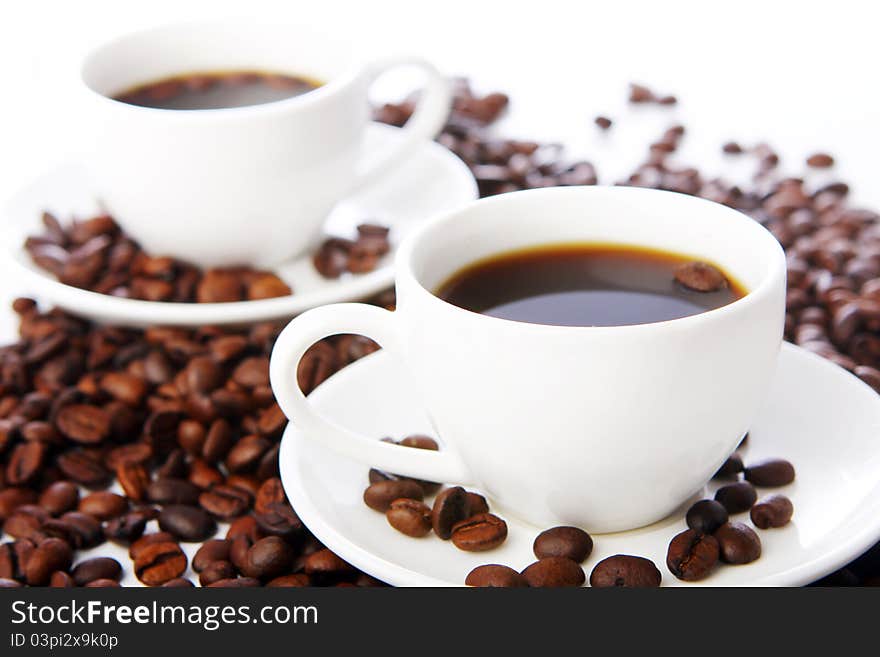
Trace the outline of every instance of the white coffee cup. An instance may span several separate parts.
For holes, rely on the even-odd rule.
[[[238,21],[171,25],[127,35],[98,48],[86,58],[81,74],[91,127],[87,134],[85,159],[102,203],[118,222],[151,253],[174,256],[202,266],[246,264],[269,266],[303,253],[318,241],[322,223],[335,203],[376,180],[393,167],[404,165],[409,154],[424,140],[432,138],[443,126],[452,101],[447,81],[427,62],[412,58],[397,58],[361,66],[346,47],[307,27]],[[302,96],[260,105],[224,109],[182,110],[146,108],[115,101],[111,97],[140,84],[179,74],[228,70],[262,70],[300,75],[325,83]],[[363,152],[362,141],[370,116],[367,93],[377,76],[401,65],[420,68],[426,80],[417,109],[395,145],[377,157]]]
[[[337,304],[314,309],[294,319],[281,333],[271,358],[271,384],[283,411],[302,432],[367,465],[417,478],[480,487],[501,510],[543,527],[569,523],[599,533],[630,529],[652,523],[672,512],[706,483],[749,428],[770,384],[783,334],[786,267],[782,249],[773,236],[754,220],[728,207],[677,193],[622,187],[568,187],[516,192],[481,200],[422,226],[405,240],[397,256],[397,311],[359,304]],[[651,247],[716,262],[747,288],[746,296],[718,309],[672,321],[613,327],[576,327],[541,325],[500,319],[467,311],[438,298],[432,291],[459,269],[487,256],[525,247],[574,242],[598,242]],[[414,450],[358,435],[317,414],[296,384],[295,371],[304,352],[314,341],[340,332],[371,336],[408,367],[443,446],[440,452]],[[393,399],[376,399],[376,403],[395,404]]]

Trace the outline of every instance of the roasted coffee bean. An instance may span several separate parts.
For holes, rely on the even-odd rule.
[[[157,586],[181,576],[185,572],[187,565],[187,557],[176,543],[170,542],[158,542],[145,545],[142,549],[139,549],[137,555],[134,559],[134,570],[137,577],[140,581],[149,586]]]
[[[202,586],[208,586],[217,581],[225,579],[232,579],[236,577],[237,573],[235,568],[230,562],[222,560],[212,562],[200,571],[199,577],[199,581]]]
[[[122,577],[122,566],[118,561],[112,558],[104,557],[96,557],[81,562],[74,567],[71,573],[72,577],[77,586],[84,586],[93,581],[103,579],[117,581]]]
[[[422,537],[431,532],[431,508],[419,501],[405,498],[401,498],[393,501],[386,513],[386,517],[390,525],[399,531],[411,537]]]
[[[76,508],[79,502],[79,490],[76,485],[68,481],[59,481],[52,484],[43,491],[39,499],[39,504],[51,515],[56,516]]]
[[[81,500],[78,506],[78,510],[83,513],[86,513],[100,520],[109,520],[123,514],[128,508],[128,500],[124,497],[114,493],[106,491],[98,491],[88,495]]]
[[[43,528],[45,518],[41,518],[37,515],[33,514],[27,506],[23,506],[16,510],[5,522],[3,526],[3,531],[8,535],[14,538],[24,539],[28,539],[38,543],[47,536]]]
[[[133,560],[137,559],[138,554],[148,546],[156,543],[175,542],[174,536],[168,532],[161,531],[143,535],[130,546],[129,551],[129,557]]]
[[[707,263],[701,262],[691,262],[677,268],[675,272],[675,280],[681,285],[690,290],[701,292],[713,292],[727,286],[727,281],[722,272],[715,267]]]
[[[494,564],[475,567],[467,576],[465,580],[465,585],[475,587],[506,588],[517,588],[528,587],[529,583],[524,576],[515,570],[507,566]]]
[[[734,453],[727,459],[713,476],[713,479],[721,479],[735,477],[741,472],[743,471],[743,463],[741,458],[738,454]]]
[[[73,553],[69,544],[62,540],[55,538],[47,538],[40,543],[31,553],[25,564],[25,579],[30,586],[44,586],[49,583],[50,578],[55,571],[65,571],[69,569],[73,558]]]
[[[150,484],[149,475],[145,467],[138,463],[121,463],[116,470],[116,476],[120,485],[127,497],[133,501],[138,502],[145,500],[147,497]]]
[[[255,542],[247,551],[243,573],[246,576],[265,580],[280,576],[288,570],[293,561],[294,554],[289,544],[280,537],[270,536]]]
[[[117,543],[124,544],[129,544],[139,539],[144,533],[148,519],[144,513],[137,511],[132,511],[108,521],[104,526],[104,534],[107,540]]]
[[[832,156],[825,153],[816,153],[809,156],[806,160],[807,166],[814,168],[828,168],[834,165],[834,160]]]
[[[734,564],[744,564],[749,563],[759,558],[761,554],[761,542],[756,533],[749,527],[741,522],[727,522],[717,529],[713,535],[718,544],[721,558],[725,563]]]
[[[590,585],[595,588],[613,587],[636,588],[655,588],[661,585],[662,575],[654,563],[646,558],[628,555],[615,555],[604,559],[595,565],[589,579]]]
[[[612,125],[612,120],[604,116],[597,116],[594,120],[594,122],[600,129],[604,130],[608,130]]]
[[[301,521],[289,504],[286,503],[272,504],[269,509],[264,513],[256,514],[255,518],[258,529],[265,535],[269,535],[280,536],[291,540],[302,534],[303,526]]]
[[[714,533],[716,529],[728,521],[728,512],[724,505],[715,500],[700,500],[692,505],[687,512],[686,517],[686,523],[689,528],[699,533],[710,534]]]
[[[200,572],[211,563],[215,561],[228,561],[230,554],[231,540],[227,539],[211,539],[204,542],[195,554],[192,560],[192,567],[194,571]]]
[[[202,509],[194,506],[178,505],[169,505],[162,509],[158,519],[160,528],[164,531],[169,532],[181,540],[191,542],[201,541],[211,536],[216,530],[216,524],[209,514]]]
[[[281,503],[285,503],[287,499],[280,479],[276,477],[272,477],[265,480],[261,485],[256,495],[254,506],[254,510],[258,513],[263,513],[267,511],[272,504]]]
[[[410,480],[387,480],[371,484],[364,492],[363,497],[364,501],[370,508],[383,513],[387,511],[393,500],[405,498],[421,501],[424,495],[421,487],[416,483]]]
[[[306,574],[311,575],[325,576],[330,575],[346,575],[354,572],[354,568],[328,549],[324,548],[310,554],[305,558],[303,566]]]
[[[437,536],[444,540],[448,540],[451,536],[455,524],[468,518],[470,514],[469,501],[467,493],[462,487],[457,486],[443,490],[435,499],[432,510],[432,526]],[[403,482],[387,482],[374,484],[370,488],[384,486],[389,487],[393,484]],[[413,499],[422,500],[421,496]],[[402,494],[400,497],[409,497]]]
[[[66,477],[88,488],[99,488],[105,486],[111,478],[111,474],[99,461],[82,451],[68,451],[58,456],[57,461],[58,466]]]
[[[260,530],[255,517],[251,516],[244,516],[232,521],[226,534],[226,539],[233,539],[239,536],[244,535],[249,537],[254,541],[263,537],[262,531]]]
[[[201,451],[202,456],[208,463],[217,463],[227,456],[234,443],[232,429],[228,421],[222,418],[220,418],[211,423],[210,427],[206,435]]]
[[[41,442],[28,441],[17,445],[12,451],[5,472],[6,480],[10,485],[17,486],[26,485],[32,482],[38,475],[48,451],[48,446]]]
[[[765,487],[778,487],[787,485],[794,481],[795,477],[795,470],[791,463],[783,459],[769,459],[748,466],[744,470],[745,479],[756,486]]]
[[[748,482],[738,482],[721,487],[717,490],[714,499],[723,505],[729,514],[739,513],[750,509],[757,499],[757,494],[753,485]]]
[[[19,507],[26,504],[31,504],[37,500],[37,495],[33,490],[15,487],[0,490],[0,521],[4,520],[11,515]]]
[[[170,478],[161,478],[150,483],[146,489],[146,499],[152,503],[166,505],[194,505],[198,503],[201,492],[199,487],[184,479]]]
[[[228,520],[242,515],[250,509],[252,501],[251,495],[241,488],[223,485],[217,485],[202,493],[199,497],[199,505],[217,519]]]
[[[760,529],[777,528],[787,525],[791,520],[793,513],[793,505],[790,499],[783,495],[771,495],[756,503],[751,509],[750,513],[750,517],[755,526]]]
[[[584,572],[578,563],[566,557],[542,557],[522,571],[522,575],[531,587],[578,587],[583,585],[586,578]]]
[[[675,536],[670,543],[667,554],[667,566],[672,574],[683,581],[696,581],[707,577],[715,568],[719,560],[719,543],[712,535],[705,535],[691,529],[689,529]]]
[[[592,551],[593,545],[592,539],[588,533],[576,527],[560,526],[546,530],[538,535],[533,544],[533,552],[538,559],[555,556],[560,557],[567,557],[578,563],[585,561]]]
[[[108,437],[110,432],[110,418],[104,410],[95,406],[83,404],[72,404],[61,408],[55,419],[55,423],[60,432],[69,439],[78,443],[87,444],[99,443]]]

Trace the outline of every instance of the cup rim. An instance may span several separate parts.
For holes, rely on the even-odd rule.
[[[516,191],[479,199],[449,212],[434,217],[417,228],[404,239],[395,258],[395,266],[398,290],[402,280],[407,280],[410,288],[442,305],[445,310],[465,319],[493,326],[526,331],[557,332],[571,335],[578,332],[601,333],[607,332],[632,333],[648,331],[668,327],[684,327],[723,318],[745,310],[771,295],[779,283],[784,291],[787,272],[785,254],[780,244],[772,234],[755,220],[738,210],[710,200],[678,192],[635,187],[610,185],[592,185],[588,186],[558,186]],[[590,196],[600,194],[619,196],[643,196],[645,203],[658,196],[677,197],[678,201],[704,205],[714,211],[722,209],[753,227],[757,239],[765,240],[767,246],[774,255],[759,283],[740,298],[724,306],[675,319],[644,323],[607,326],[573,326],[532,323],[491,316],[468,310],[442,299],[420,281],[413,271],[413,259],[423,238],[439,227],[457,221],[462,212],[475,206],[489,206],[510,203],[523,196],[546,196],[550,199],[561,196]]]
[[[88,69],[106,51],[128,40],[151,35],[158,35],[169,30],[180,30],[217,29],[225,26],[246,24],[249,28],[279,30],[283,27],[293,31],[304,27],[292,22],[278,24],[258,19],[248,18],[240,20],[224,19],[168,22],[150,27],[125,32],[108,39],[91,48],[81,60],[78,71],[79,83],[88,95],[110,108],[136,112],[144,115],[165,118],[174,117],[179,120],[211,120],[239,117],[252,114],[269,115],[285,111],[294,107],[309,107],[335,94],[355,81],[366,68],[352,65],[351,61],[340,74],[333,77],[307,93],[284,99],[259,104],[234,107],[187,110],[149,107],[134,105],[120,101],[95,89],[87,78]],[[181,70],[183,76],[187,70]]]

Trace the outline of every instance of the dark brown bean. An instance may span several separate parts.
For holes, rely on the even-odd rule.
[[[57,427],[61,433],[71,440],[84,444],[93,444],[101,442],[109,436],[110,430],[110,418],[104,410],[95,406],[83,404],[72,404],[62,408],[56,416],[55,421]]]
[[[211,536],[216,530],[216,524],[209,514],[202,509],[197,507],[182,505],[169,505],[162,510],[159,516],[159,525],[162,530],[172,534],[181,540],[191,542],[201,541]]]
[[[734,514],[749,510],[757,499],[757,494],[753,485],[748,482],[738,482],[721,487],[717,490],[714,499],[723,505],[729,514]]]
[[[305,559],[303,565],[306,574],[319,576],[336,575],[343,575],[351,573],[354,571],[353,567],[331,551],[329,549],[323,548],[308,555]]]
[[[465,582],[466,586],[497,588],[517,588],[528,587],[529,583],[524,576],[515,570],[507,566],[494,564],[475,567],[466,577]]]
[[[146,499],[153,503],[160,504],[194,505],[198,503],[201,492],[199,487],[184,479],[170,478],[160,478],[150,483],[146,490]]]
[[[707,263],[698,261],[682,265],[675,270],[675,280],[681,285],[690,290],[701,292],[711,292],[716,291],[728,285],[728,283],[722,272],[717,268]]]
[[[586,579],[584,572],[578,563],[566,557],[547,557],[538,560],[523,570],[522,575],[531,587],[577,587],[582,586]]]
[[[242,515],[250,509],[253,497],[245,490],[233,486],[217,485],[202,493],[199,497],[199,505],[217,519],[229,520]]]
[[[252,545],[247,552],[245,559],[245,566],[242,573],[249,577],[268,580],[281,575],[287,571],[292,563],[294,555],[292,550],[288,543],[279,537],[271,536],[259,540]]]
[[[721,558],[725,563],[734,564],[745,564],[754,561],[761,556],[761,541],[755,532],[745,524],[736,521],[726,523],[717,529],[713,535],[717,541]]]
[[[74,567],[71,573],[73,579],[77,586],[84,586],[93,581],[103,579],[117,581],[122,577],[122,566],[117,560],[106,557],[96,557],[81,562]]]
[[[420,501],[406,498],[402,498],[392,501],[386,514],[389,524],[400,532],[412,537],[422,537],[431,532],[431,508]]]
[[[672,574],[685,581],[695,581],[703,579],[712,573],[719,560],[719,543],[712,535],[705,535],[690,529],[675,536],[670,543],[667,554],[667,566]]]
[[[454,525],[470,516],[470,505],[467,493],[462,487],[457,486],[443,490],[435,499],[432,510],[432,526],[436,535],[446,541],[451,537]],[[382,486],[384,483],[377,483],[372,486]],[[386,482],[386,486],[395,482]]]
[[[735,453],[728,457],[727,459],[713,476],[713,479],[722,479],[736,477],[739,473],[743,471],[743,463],[741,457]]]
[[[55,571],[66,571],[72,563],[73,553],[69,544],[62,540],[55,538],[47,538],[36,547],[27,559],[25,569],[25,579],[30,586],[43,586],[49,583],[50,578]]]
[[[725,506],[715,500],[700,500],[692,505],[686,513],[686,523],[689,528],[700,533],[709,534],[714,533],[716,529],[728,521],[729,514]]]
[[[593,550],[593,541],[588,533],[579,528],[567,526],[560,526],[546,530],[538,535],[533,544],[533,552],[538,559],[552,556],[567,557],[579,563],[584,562]]]
[[[662,575],[654,563],[646,558],[628,555],[615,555],[602,560],[594,567],[589,579],[591,587],[598,588],[613,587],[636,588],[655,588],[661,585]]]
[[[174,536],[168,532],[153,532],[155,533],[145,534],[139,539],[132,543],[129,549],[129,556],[133,561],[147,546],[158,543],[175,542]]]
[[[192,558],[192,567],[195,572],[200,572],[212,562],[217,561],[229,561],[230,549],[232,541],[228,539],[211,539],[204,542]]]
[[[758,529],[778,528],[787,525],[791,520],[793,513],[793,505],[790,499],[783,495],[771,495],[759,501],[751,508],[750,517],[752,521]]]
[[[133,511],[108,521],[104,527],[104,534],[107,540],[117,543],[124,544],[129,544],[141,538],[145,530],[148,520],[148,516],[142,512],[138,511]]]
[[[199,580],[201,586],[208,586],[213,583],[221,580],[234,578],[238,575],[235,568],[230,562],[223,560],[217,560],[208,564],[200,571]]]
[[[107,491],[98,491],[88,495],[81,500],[78,506],[78,510],[83,513],[86,513],[100,520],[108,520],[122,515],[128,508],[128,500],[123,496]]]
[[[756,486],[765,487],[779,487],[792,483],[795,478],[795,470],[791,463],[783,459],[768,459],[763,461],[753,464],[745,468],[744,473],[745,479]]]
[[[421,501],[424,495],[421,487],[416,483],[410,480],[387,480],[372,484],[364,491],[363,500],[371,509],[385,513],[395,499],[406,498]]]
[[[79,490],[76,485],[68,481],[59,481],[52,484],[43,491],[39,499],[39,503],[50,515],[57,516],[71,510],[77,506],[79,501]]]

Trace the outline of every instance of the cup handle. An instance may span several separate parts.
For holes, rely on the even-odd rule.
[[[296,377],[297,368],[302,357],[309,347],[317,341],[335,334],[351,333],[365,335],[374,339],[390,352],[399,357],[400,352],[394,313],[374,306],[354,303],[342,303],[319,307],[295,317],[280,334],[273,349],[270,366],[271,385],[278,403],[287,417],[310,438],[323,441],[339,453],[381,470],[410,477],[446,483],[466,484],[471,483],[471,475],[455,454],[448,450],[432,451],[400,446],[369,438],[344,428],[317,413],[299,387]]]
[[[402,130],[401,141],[393,147],[376,162],[364,170],[358,171],[350,193],[354,193],[370,185],[388,171],[402,164],[420,144],[435,137],[443,127],[451,110],[452,96],[449,82],[433,65],[423,59],[411,57],[397,57],[381,60],[369,65],[361,72],[362,83],[366,89],[379,77],[390,69],[402,66],[413,66],[422,70],[426,76],[424,88],[412,115]]]

